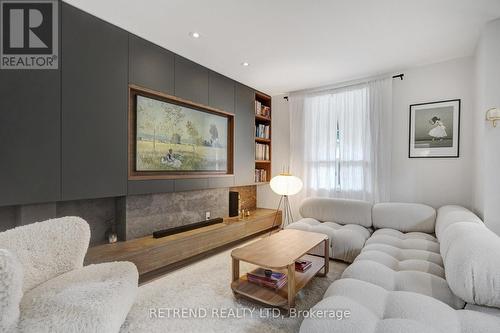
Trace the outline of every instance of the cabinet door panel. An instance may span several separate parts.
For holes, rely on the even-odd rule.
[[[234,186],[234,176],[226,176],[224,177],[213,177],[208,179],[208,187],[211,188],[219,188],[230,187]]]
[[[0,206],[55,201],[60,199],[60,132],[60,70],[0,70],[0,165]]]
[[[187,59],[176,55],[175,58],[175,95],[179,97],[199,104],[208,105],[208,69]]]
[[[206,178],[198,178],[194,179],[177,179],[176,178],[174,187],[176,192],[177,192],[206,189],[208,188],[208,179]]]
[[[245,185],[254,183],[255,166],[254,137],[255,120],[254,113],[254,105],[255,95],[254,90],[237,83],[236,90],[236,101],[234,147],[234,165],[235,185]]]
[[[99,19],[63,3],[62,23],[62,195],[64,200],[104,197],[125,195],[127,188],[127,93],[128,71],[128,33]]]
[[[174,191],[174,180],[164,180],[159,179],[155,180],[134,180],[128,182],[128,195],[133,195],[155,193],[165,193]]]
[[[212,71],[210,71],[209,76],[209,106],[217,108],[227,112],[234,113],[235,105],[235,82],[228,78],[222,75]]]
[[[174,94],[174,55],[173,53],[139,37],[129,34],[129,82],[153,90],[172,95]]]

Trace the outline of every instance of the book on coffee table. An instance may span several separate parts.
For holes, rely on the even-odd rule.
[[[266,275],[266,270],[262,268],[257,268],[251,272],[247,273],[247,277],[248,281],[254,283],[267,287],[274,289],[278,289],[284,286],[287,281],[287,277],[285,273],[277,272],[273,272],[269,275]]]
[[[299,272],[304,272],[308,270],[312,265],[312,261],[306,260],[296,260],[295,263],[295,270]]]

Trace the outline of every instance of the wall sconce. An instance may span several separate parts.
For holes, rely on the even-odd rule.
[[[500,109],[498,108],[490,108],[486,113],[486,121],[491,121],[494,128],[495,126],[496,128],[496,122],[499,121],[500,121]]]

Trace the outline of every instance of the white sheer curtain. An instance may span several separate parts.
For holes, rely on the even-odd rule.
[[[338,89],[312,93],[290,94],[291,152],[291,171],[304,181],[304,189],[294,202],[309,196],[335,197],[367,200],[376,202],[389,200],[390,180],[392,89],[392,79],[384,79]]]

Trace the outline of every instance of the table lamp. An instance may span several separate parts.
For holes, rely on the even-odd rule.
[[[302,189],[303,184],[301,179],[287,172],[283,172],[278,175],[272,178],[270,182],[270,186],[273,191],[277,194],[281,196],[277,209],[278,211],[283,204],[283,223],[282,228],[293,222],[293,218],[288,196],[296,194]]]

